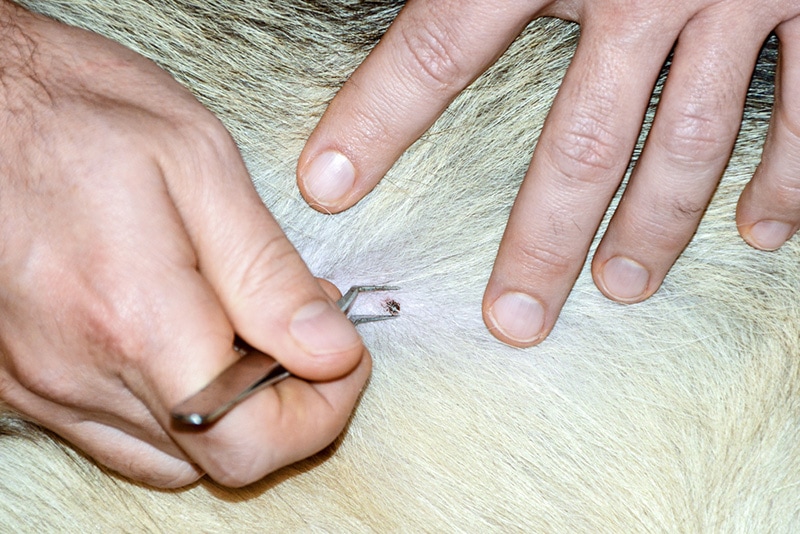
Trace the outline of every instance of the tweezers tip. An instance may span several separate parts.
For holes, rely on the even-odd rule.
[[[186,414],[173,412],[171,415],[173,420],[174,421],[184,425],[193,426],[202,426],[208,422],[205,417],[200,414],[194,413]]]
[[[400,289],[400,286],[382,285],[355,285],[350,287],[346,293],[357,292],[390,291],[395,291]]]
[[[382,321],[392,319],[399,317],[399,313],[393,313],[395,314],[377,315],[373,315],[351,316],[350,317],[351,322],[355,325],[365,324],[366,323]]]

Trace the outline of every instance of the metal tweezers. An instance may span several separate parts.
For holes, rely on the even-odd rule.
[[[237,338],[234,343],[234,350],[241,354],[241,358],[232,364],[201,390],[175,406],[171,412],[174,421],[193,426],[202,426],[212,424],[243,400],[257,391],[275,384],[292,375],[271,356],[255,349]],[[350,315],[350,311],[359,294],[364,292],[391,291],[399,289],[391,286],[352,286],[337,302],[337,307],[356,325],[395,318],[399,314],[396,305],[388,307],[388,313],[377,315]]]

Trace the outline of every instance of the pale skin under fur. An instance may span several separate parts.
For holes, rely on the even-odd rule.
[[[740,239],[733,220],[737,196],[757,165],[769,115],[768,80],[755,88],[731,163],[697,233],[657,293],[645,303],[624,307],[602,297],[585,268],[551,336],[538,347],[521,351],[502,345],[487,333],[480,316],[481,297],[511,205],[547,111],[576,42],[577,27],[555,21],[534,23],[491,70],[466,91],[366,200],[343,214],[327,217],[308,208],[295,188],[294,166],[305,139],[331,97],[397,12],[394,3],[325,2],[329,9],[316,11],[303,2],[244,1],[195,3],[82,0],[66,2],[21,2],[59,19],[100,32],[152,58],[188,86],[232,130],[264,200],[314,272],[344,288],[353,283],[390,283],[403,287],[393,298],[402,305],[400,319],[359,329],[375,360],[372,378],[343,437],[320,455],[282,470],[245,489],[228,490],[204,481],[184,490],[158,492],[107,473],[64,444],[7,414],[2,416],[0,447],[0,531],[255,531],[380,531],[791,532],[800,524],[800,250],[794,240],[775,253],[756,252]]]

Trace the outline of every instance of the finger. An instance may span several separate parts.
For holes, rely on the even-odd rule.
[[[580,43],[545,124],[531,164],[512,210],[485,296],[483,307],[486,324],[496,337],[512,345],[525,346],[540,342],[551,329],[584,261],[592,238],[629,161],[658,72],[677,34],[678,28],[660,27],[658,32],[621,33],[628,25],[616,20],[611,27],[594,26],[590,18],[583,26]]]
[[[186,486],[203,477],[205,473],[196,465],[187,459],[169,454],[145,441],[123,432],[113,426],[104,425],[90,420],[85,420],[55,431],[61,436],[87,454],[100,464],[126,477],[151,486],[168,489]]]
[[[593,273],[597,286],[606,296],[620,302],[631,303],[644,300],[657,290],[670,268],[691,239],[729,159],[738,132],[750,78],[761,45],[771,27],[754,27],[755,16],[748,17],[740,24],[712,8],[694,17],[681,32],[673,61],[652,128],[643,151],[620,203],[593,260]]]
[[[370,191],[396,160],[436,119],[457,94],[498,58],[529,21],[535,9],[527,2],[500,2],[415,0],[407,4],[380,42],[337,94],[309,139],[298,161],[298,184],[303,195],[310,205],[321,211],[337,212],[350,207]]]
[[[102,408],[98,411],[76,409],[58,402],[53,402],[38,396],[11,380],[3,380],[3,398],[13,408],[28,418],[57,434],[81,450],[100,464],[124,476],[156,487],[174,488],[190,484],[205,474],[186,457],[152,418],[143,424],[133,425],[123,421],[121,425],[133,429],[138,435],[130,434],[122,429],[114,415]],[[151,430],[153,434],[141,437],[143,429]],[[107,424],[97,419],[114,419],[113,424]]]
[[[737,209],[737,225],[742,236],[751,246],[764,250],[776,250],[800,228],[800,17],[779,25],[776,31],[780,40],[779,57],[775,87],[775,103],[761,162],[749,184],[745,188],[740,198]]]
[[[86,454],[99,464],[135,481],[159,488],[179,488],[192,483],[203,477],[205,473],[191,461],[167,453],[151,444],[121,431],[117,427],[105,425],[88,419],[67,425],[57,424],[53,431]],[[57,410],[52,415],[58,415]]]
[[[332,442],[343,430],[371,371],[371,360],[366,350],[359,364],[348,376],[330,382],[310,383],[292,377],[257,393],[230,412],[209,429],[200,432],[184,429],[172,429],[174,433],[198,464],[212,479],[226,486],[239,487],[249,484],[280,468],[317,453]]]
[[[175,185],[173,193],[178,209],[197,252],[199,270],[209,283],[238,334],[251,345],[274,356],[294,374],[312,380],[327,380],[345,375],[359,363],[362,353],[361,340],[353,326],[320,287],[257,194],[234,143],[220,125],[208,147],[194,151],[196,160],[184,160],[171,179]]]

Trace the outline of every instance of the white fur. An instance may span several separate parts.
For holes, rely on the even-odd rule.
[[[243,490],[227,490],[205,481],[182,491],[156,491],[109,475],[65,445],[7,415],[4,424],[9,436],[0,439],[0,531],[281,531],[792,532],[800,526],[800,251],[794,240],[777,253],[760,253],[743,244],[734,225],[735,199],[756,166],[767,122],[763,106],[751,108],[729,169],[696,236],[657,294],[643,304],[622,306],[603,299],[584,270],[550,338],[536,349],[507,348],[488,335],[480,316],[481,297],[513,198],[578,35],[576,27],[550,20],[533,24],[496,66],[469,88],[360,205],[339,216],[323,216],[306,207],[294,185],[294,166],[304,140],[337,87],[367,52],[369,39],[386,26],[397,5],[331,0],[332,16],[303,0],[215,2],[80,0],[23,3],[72,23],[99,31],[151,57],[185,83],[224,120],[237,139],[261,194],[316,275],[332,279],[342,290],[352,283],[392,283],[400,286],[401,319],[359,328],[375,360],[374,373],[348,429],[334,447]],[[269,23],[267,28],[248,22],[244,15]]]

